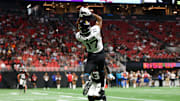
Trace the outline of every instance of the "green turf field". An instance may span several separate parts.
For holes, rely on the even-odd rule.
[[[82,89],[80,88],[78,88],[75,90],[70,89],[66,88],[62,88],[58,90],[56,89],[45,90],[38,88],[40,89],[28,89],[27,93],[25,94],[20,94],[20,91],[16,89],[0,89],[0,101],[87,101],[87,99],[86,97],[82,95]],[[152,88],[148,87],[148,88],[109,88],[106,89],[107,100],[110,101],[180,101],[180,88],[157,88],[159,87]]]

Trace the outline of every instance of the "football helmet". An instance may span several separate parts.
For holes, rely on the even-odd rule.
[[[91,29],[90,22],[87,20],[82,19],[81,21],[80,19],[79,25],[80,26],[78,26],[81,34],[88,35],[90,32],[90,27]]]

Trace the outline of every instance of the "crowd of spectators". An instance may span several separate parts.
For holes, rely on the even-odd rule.
[[[164,31],[161,31],[165,34],[159,34],[159,37],[155,33],[154,37],[148,34],[150,33],[151,34],[146,27],[146,24],[148,23],[144,23],[144,26],[138,26],[140,21],[136,20],[132,21],[128,20],[119,20],[114,21],[108,20],[110,21],[104,21],[104,32],[106,41],[104,42],[108,42],[110,44],[110,48],[112,45],[114,49],[110,49],[112,50],[123,55],[127,55],[127,57],[129,57],[131,61],[152,61],[152,59],[165,59],[166,62],[168,58],[169,59],[172,59],[174,62],[179,55],[179,53],[177,52],[171,52],[166,50],[165,46],[169,46],[178,47],[179,43],[179,38],[175,36],[177,36],[178,30],[175,29],[177,29],[176,26],[179,27],[176,23],[175,21],[169,22],[164,22],[164,26],[163,24]],[[155,30],[157,26],[160,26],[159,22],[155,22],[150,26],[151,30],[158,33],[159,32]],[[165,31],[165,27],[168,27]],[[130,25],[133,24],[134,24],[134,26]],[[149,21],[145,21],[143,22],[147,22]],[[143,30],[146,29],[148,30]],[[170,32],[172,33],[167,33]],[[166,34],[168,35],[163,35]],[[156,27],[155,25],[156,23]],[[167,30],[168,28],[168,32]]]
[[[114,74],[116,78],[115,82],[117,87],[128,88],[132,86],[133,88],[140,87],[158,87],[156,86],[163,87],[175,87],[180,86],[180,81],[179,83],[180,79],[179,77],[180,75],[180,70],[170,70],[172,71],[166,70],[161,70],[150,72],[152,71],[139,70],[137,72],[133,71],[127,72],[129,71],[121,72],[117,72]],[[106,80],[110,82],[107,83],[113,83],[113,80],[109,81],[110,80]]]
[[[0,22],[0,27],[1,31],[0,36],[1,37],[0,42],[0,48],[1,64],[3,61],[6,65],[10,65],[12,61],[13,62],[17,63],[24,64],[28,67],[38,67],[42,66],[55,67],[66,66],[70,67],[74,67],[79,64],[82,58],[79,54],[83,51],[81,51],[81,46],[77,46],[76,42],[73,41],[74,37],[71,31],[71,27],[63,21],[60,21],[60,20],[53,17],[55,15],[46,15],[42,17],[38,17],[28,16],[25,14],[18,15],[14,14],[3,14],[5,15],[1,15]],[[69,60],[71,61],[66,61]]]
[[[27,67],[34,67],[32,68],[41,67],[59,67],[57,68],[63,67],[64,69],[76,67],[81,67],[85,58],[86,58],[86,54],[84,51],[85,48],[75,40],[74,36],[75,30],[71,21],[68,21],[68,17],[63,19],[59,19],[63,17],[55,14],[47,13],[40,16],[28,16],[25,12],[21,12],[21,14],[17,13],[1,12],[0,17],[0,69],[5,67],[10,68],[12,63],[21,64],[25,65]],[[110,20],[105,20],[103,23],[103,33],[105,45],[105,51],[107,52],[107,56],[106,61],[110,67],[116,68],[121,66],[121,61],[127,61],[129,58],[129,61],[140,61],[141,58],[144,61],[149,61],[153,58],[175,58],[180,54],[176,53],[170,53],[172,52],[167,53],[163,47],[162,49],[163,44],[157,40],[150,37],[138,29],[130,25],[130,22],[127,20],[114,21]],[[173,46],[178,44],[180,42],[174,36],[175,30],[168,37],[172,36],[174,41]],[[161,41],[171,41],[171,39],[165,37],[165,40]],[[170,29],[174,29],[174,21]],[[142,23],[146,26],[147,26],[147,23]],[[153,24],[149,23],[151,26]]]

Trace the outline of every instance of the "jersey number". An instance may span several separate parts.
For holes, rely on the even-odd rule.
[[[99,72],[92,72],[92,78],[96,80],[100,79]]]
[[[90,49],[94,48],[98,48],[97,47],[98,40],[94,37],[91,39],[94,39],[87,42],[86,43],[88,47],[88,49],[92,50]]]

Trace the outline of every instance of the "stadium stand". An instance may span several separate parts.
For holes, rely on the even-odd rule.
[[[81,67],[86,56],[84,52],[84,47],[76,41],[74,37],[75,29],[75,22],[76,14],[69,14],[72,16],[62,17],[65,19],[59,19],[63,16],[67,16],[68,14],[62,15],[51,14],[47,13],[48,15],[44,14],[35,17],[26,15],[25,11],[15,10],[17,11],[1,12],[0,16],[0,58],[1,56],[0,65],[0,69],[2,69],[4,63],[6,68],[10,69],[12,63],[20,64],[24,64],[27,68],[29,67],[38,68],[39,71],[51,70],[51,68],[59,69],[63,67],[64,69],[71,68]],[[170,46],[177,47],[179,44],[179,37],[178,37],[180,30],[179,22],[175,19],[172,21],[165,20],[163,21],[156,21],[147,19],[139,20],[138,18],[134,20],[127,18],[124,16],[119,16],[112,19],[106,18],[103,23],[103,33],[105,45],[105,50],[107,53],[107,62],[110,67],[115,68],[119,67],[121,61],[125,61],[126,56],[129,61],[177,61],[176,59],[180,54],[176,52],[171,52],[166,50],[166,46]]]

